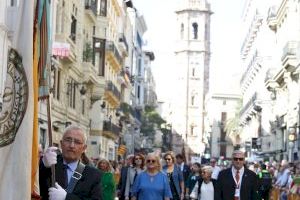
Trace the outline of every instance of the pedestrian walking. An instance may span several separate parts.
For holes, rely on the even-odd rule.
[[[186,187],[188,178],[190,176],[191,172],[190,166],[185,163],[184,160],[184,156],[181,154],[177,154],[176,157],[176,163],[179,168],[181,171],[183,175],[184,183],[184,187]],[[187,188],[184,188],[184,192],[186,189]]]
[[[245,157],[244,152],[237,150],[232,153],[232,166],[220,172],[218,177],[216,190],[215,194],[217,200],[258,200],[257,178],[256,174],[245,167],[244,168],[245,161]]]
[[[101,183],[102,189],[103,199],[106,200],[114,200],[115,196],[115,182],[114,177],[112,171],[112,167],[109,161],[105,159],[102,159],[98,162],[97,167],[102,173]]]
[[[272,187],[272,177],[268,170],[267,171],[266,166],[265,164],[261,164],[261,169],[259,173],[258,174],[259,181],[258,182],[258,188],[260,199],[267,200],[269,200],[269,194]]]
[[[64,131],[62,139],[60,142],[62,150],[62,155],[57,155],[58,147],[49,147],[44,154],[40,163],[39,173],[40,193],[43,200],[63,200],[86,199],[90,199],[99,200],[103,199],[101,189],[101,175],[100,171],[93,167],[85,165],[80,162],[81,155],[87,147],[86,142],[87,141],[85,133],[79,126],[71,125]],[[50,167],[55,164],[55,178],[56,182],[55,187],[50,187],[51,177],[51,171]]]
[[[187,183],[186,188],[185,186],[186,190],[185,195],[185,199],[189,199],[191,193],[196,183],[200,178],[201,180],[201,167],[200,163],[196,162],[192,164],[192,172],[189,177],[186,183]]]
[[[164,160],[166,161],[166,165],[164,166],[163,167],[163,172],[168,175],[169,184],[171,189],[172,195],[172,200],[183,200],[184,198],[184,181],[182,172],[179,167],[175,164],[176,162],[175,156],[174,155],[172,151],[171,151],[164,153]]]
[[[138,175],[139,174],[144,171],[145,159],[143,155],[141,154],[137,154],[133,157],[132,166],[128,168],[127,175],[125,191],[125,200],[129,200],[131,198],[132,194],[132,187],[136,178]]]
[[[172,197],[172,195],[168,181],[168,177],[163,173],[161,172],[161,168],[160,159],[157,155],[153,154],[148,154],[146,158],[146,171],[143,172],[138,175],[135,182],[134,183],[132,191],[133,195],[131,199],[132,200],[170,200]]]
[[[213,179],[217,180],[219,173],[221,170],[221,169],[217,164],[217,160],[215,158],[211,158],[210,162],[210,166],[211,165],[213,169],[212,178]]]
[[[201,179],[198,180],[195,185],[190,195],[190,198],[193,200],[217,200],[215,194],[216,180],[214,179],[212,179],[213,168],[210,166],[204,166],[201,170]]]
[[[123,167],[122,165],[121,172],[119,183],[117,189],[118,190],[117,193],[119,200],[125,200],[125,189],[126,185],[127,175],[128,168],[132,165],[132,161],[134,156],[135,155],[131,154],[127,156],[125,162]]]

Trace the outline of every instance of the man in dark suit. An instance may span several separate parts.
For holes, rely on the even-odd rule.
[[[186,191],[186,187],[189,176],[191,174],[191,170],[189,166],[184,163],[184,158],[182,154],[178,154],[174,157],[176,157],[176,161],[177,165],[181,171],[183,175],[184,183],[184,192]]]
[[[125,198],[125,191],[127,176],[128,169],[132,164],[133,159],[134,155],[133,154],[129,154],[131,155],[128,155],[124,164],[124,165],[121,169],[121,174],[119,183],[117,188],[118,190],[118,196],[119,200],[124,200]]]
[[[46,151],[40,163],[39,178],[40,176],[40,193],[43,200],[74,200],[87,199],[100,200],[102,199],[101,182],[101,175],[100,171],[93,167],[86,165],[86,166],[80,164],[80,159],[81,155],[85,150],[87,146],[86,143],[86,136],[84,132],[80,127],[74,126],[69,126],[64,133],[61,142],[62,154],[57,156],[57,147],[49,147]],[[55,178],[56,183],[54,187],[51,187],[51,171],[50,167],[55,164]],[[83,170],[80,175],[74,173],[74,171],[78,171],[78,166],[81,165]],[[72,184],[76,184],[74,188],[70,189]],[[73,177],[79,180],[76,182]]]
[[[258,198],[257,177],[255,173],[251,171],[244,167],[245,161],[245,157],[244,152],[238,150],[233,152],[232,160],[233,166],[220,172],[218,177],[216,189],[216,194],[215,192],[216,198],[214,199],[223,200],[257,200]]]

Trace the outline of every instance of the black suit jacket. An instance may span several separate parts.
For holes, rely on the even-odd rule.
[[[189,176],[191,172],[190,167],[188,165],[184,164],[182,172],[185,186],[186,187]],[[181,168],[181,166],[179,165],[177,165],[180,170]]]
[[[128,166],[125,166],[121,168],[121,174],[119,182],[117,189],[119,190],[119,196],[120,200],[124,200],[125,198],[125,191],[127,176]]]
[[[235,189],[235,181],[234,181],[231,167],[220,172],[219,176],[218,177],[217,184],[215,190],[217,191],[215,192],[216,198],[214,199],[221,200],[232,200],[234,199]],[[257,185],[257,177],[255,173],[245,168],[244,169],[244,173],[242,179],[240,193],[240,200],[257,200],[258,198]]]
[[[101,181],[101,172],[97,169],[93,167],[86,165],[84,170],[82,173],[82,177],[78,181],[72,193],[68,193],[65,200],[102,200]],[[51,169],[45,167],[42,161],[40,163],[39,173],[40,193],[43,200],[48,200],[48,190],[51,185]],[[63,170],[63,160],[61,156],[58,156],[57,160],[57,164],[55,166],[55,172],[56,182],[64,188],[66,188],[65,181]]]

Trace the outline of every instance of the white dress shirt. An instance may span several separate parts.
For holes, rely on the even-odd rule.
[[[236,179],[235,176],[236,178],[237,169],[233,167],[232,168],[232,175],[236,185],[237,186],[235,190],[235,197],[240,197],[240,190],[243,176],[244,172],[244,168],[243,166],[240,170],[239,168],[239,181],[238,183]]]

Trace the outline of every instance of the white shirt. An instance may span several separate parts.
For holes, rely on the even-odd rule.
[[[183,171],[184,167],[184,163],[183,161],[180,165],[180,170]]]
[[[201,186],[201,187],[200,191],[201,189],[201,193],[199,198],[198,196],[198,200],[214,200],[214,190],[213,183],[210,181],[207,185],[204,181]]]
[[[190,196],[192,199],[205,200],[214,200],[214,187],[212,181],[206,184],[203,180],[200,191],[200,196],[198,193],[198,188],[199,186],[197,181],[196,183],[190,195]]]
[[[239,182],[237,182],[236,178],[235,178],[237,170],[237,168],[236,170],[233,166],[232,168],[232,175],[236,185],[238,186],[235,190],[235,197],[240,197],[240,190],[243,176],[244,172],[244,168],[243,166],[240,170],[239,168]]]
[[[222,169],[218,166],[216,164],[214,168],[213,166],[213,171],[211,177],[213,179],[217,180],[219,173],[221,170]]]

